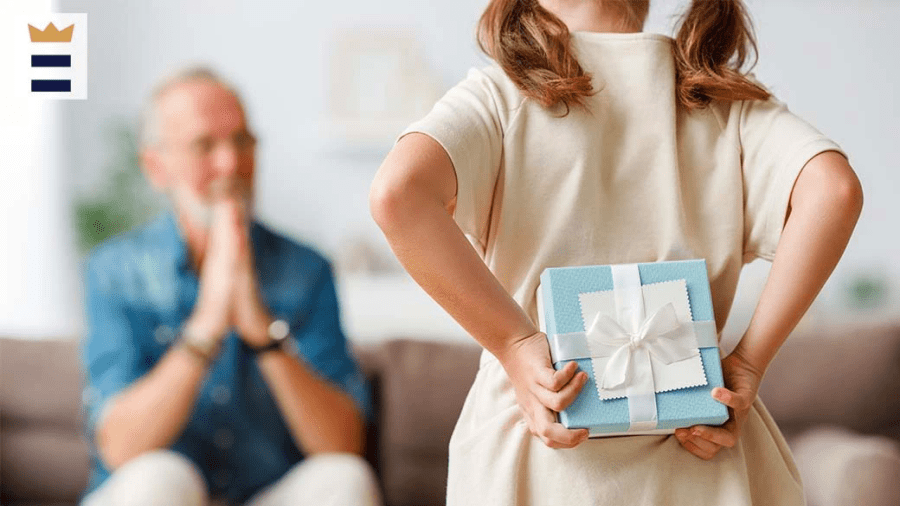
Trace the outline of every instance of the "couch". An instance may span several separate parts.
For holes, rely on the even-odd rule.
[[[863,505],[900,505],[900,322],[887,324],[798,331],[784,345],[766,375],[760,395],[788,438],[800,469],[811,506]],[[477,346],[406,339],[398,339],[356,347],[356,352],[375,389],[377,419],[369,432],[367,455],[380,479],[388,506],[443,505],[448,441],[467,391],[476,372],[480,350]],[[73,505],[86,483],[89,467],[88,450],[80,432],[81,379],[76,341],[35,341],[0,337],[0,502],[5,505]]]

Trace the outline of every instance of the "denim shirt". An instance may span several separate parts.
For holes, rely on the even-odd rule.
[[[85,433],[93,444],[98,423],[106,412],[111,398],[149,372],[177,340],[178,332],[191,313],[198,295],[199,281],[190,264],[188,249],[172,212],[165,212],[151,223],[103,243],[88,258],[84,269],[88,333],[81,348],[86,380],[83,398]],[[296,446],[251,351],[232,330],[224,339],[220,354],[209,367],[186,427],[170,449],[185,455],[200,468],[212,496],[241,503],[263,487],[275,481],[303,458],[303,451]],[[261,295],[272,316],[289,322],[291,333],[285,349],[321,377],[332,382],[349,395],[366,418],[371,417],[371,399],[365,380],[349,350],[341,326],[332,272],[329,263],[317,253],[253,222],[250,233]],[[110,474],[92,443],[93,470],[85,495],[98,487]]]

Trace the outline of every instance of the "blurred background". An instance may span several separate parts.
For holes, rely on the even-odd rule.
[[[423,2],[400,0],[372,2],[309,2],[222,0],[131,2],[87,0],[3,0],[11,10],[38,9],[89,13],[89,99],[81,101],[25,101],[6,104],[0,124],[3,142],[0,233],[5,243],[0,260],[0,332],[41,338],[78,336],[83,328],[77,267],[85,250],[107,236],[148,220],[162,205],[140,175],[135,152],[135,127],[140,105],[160,76],[186,63],[210,63],[242,90],[251,121],[262,142],[258,154],[258,216],[277,229],[318,248],[336,263],[349,337],[359,340],[377,339],[399,330],[419,334],[426,329],[437,339],[469,339],[401,271],[368,213],[367,190],[377,168],[403,126],[427,113],[434,101],[464,76],[468,67],[488,64],[475,45],[474,27],[486,1]],[[756,75],[796,112],[846,149],[866,191],[866,207],[847,252],[809,316],[819,318],[889,318],[900,314],[900,236],[896,233],[900,202],[894,195],[900,183],[896,85],[900,76],[900,62],[894,52],[894,20],[900,19],[900,3],[891,0],[827,1],[748,0],[760,44]],[[746,268],[729,325],[731,335],[746,325],[770,264],[758,260]],[[646,30],[669,34],[684,1],[654,0]],[[412,305],[419,310],[398,312],[396,307]]]
[[[257,216],[272,227],[323,252],[335,265],[344,327],[376,389],[379,408],[374,462],[390,505],[442,504],[446,471],[446,444],[478,362],[472,340],[401,270],[368,213],[368,186],[397,134],[475,66],[489,64],[475,44],[474,28],[487,0],[303,2],[283,0],[0,0],[0,307],[0,504],[70,504],[85,485],[88,452],[78,424],[81,389],[77,347],[84,325],[79,267],[88,249],[109,236],[148,221],[165,203],[151,192],[136,162],[136,125],[141,104],[161,75],[190,63],[210,64],[240,89],[260,144],[257,153]],[[846,150],[866,192],[863,214],[841,263],[767,374],[760,395],[789,439],[805,481],[811,505],[900,504],[900,199],[899,59],[895,50],[900,3],[894,0],[746,0],[755,23],[760,56],[755,75],[794,111]],[[6,71],[15,55],[7,36],[13,32],[13,14],[35,11],[88,13],[88,100],[54,101],[15,98]],[[745,266],[724,337],[727,352],[746,329],[770,266],[759,260]],[[689,0],[653,0],[646,31],[672,35],[676,16]]]

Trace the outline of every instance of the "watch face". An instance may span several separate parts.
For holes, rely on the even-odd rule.
[[[268,331],[271,339],[276,341],[280,341],[284,339],[288,336],[290,330],[288,325],[286,321],[279,319],[272,322],[269,327]]]

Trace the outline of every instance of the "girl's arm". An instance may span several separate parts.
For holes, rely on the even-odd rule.
[[[788,215],[765,286],[748,328],[736,348],[722,363],[728,389],[714,389],[713,396],[732,408],[732,418],[721,428],[700,426],[676,431],[676,436],[689,451],[703,458],[711,458],[722,446],[731,447],[736,443],[744,417],[755,399],[761,379],[778,350],[810,306],[832,272],[843,253],[861,213],[863,198],[860,182],[845,157],[834,151],[826,151],[812,158],[800,172],[791,194]]]
[[[791,196],[787,219],[766,284],[748,328],[735,351],[742,354],[757,369],[764,372],[780,347],[808,309],[841,258],[860,215],[863,203],[862,187],[855,173],[844,156],[834,151],[827,151],[811,159],[799,175]]]
[[[587,438],[587,430],[568,430],[558,424],[552,411],[562,410],[574,400],[587,378],[585,373],[576,374],[577,367],[574,362],[558,372],[553,369],[546,340],[486,266],[452,218],[456,198],[457,182],[453,165],[445,150],[428,135],[412,133],[403,137],[389,154],[377,173],[370,192],[370,210],[400,262],[422,288],[486,349],[499,359],[509,375],[531,430],[550,447],[573,447]]]

